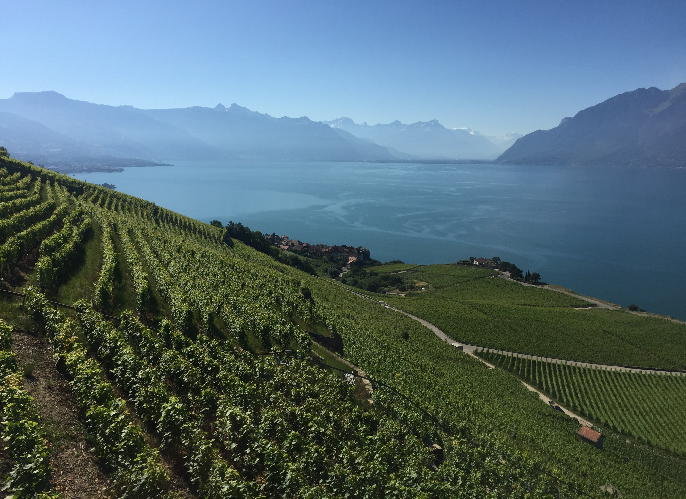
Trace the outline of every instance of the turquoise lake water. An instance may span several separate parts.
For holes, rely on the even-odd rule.
[[[195,162],[167,161],[175,166],[125,169],[122,173],[79,174],[75,177],[92,183],[114,183],[118,190],[203,221],[239,222],[263,233],[275,233],[311,243],[344,244],[369,248],[373,258],[383,261],[398,259],[417,264],[446,263],[469,257],[499,257],[517,264],[521,269],[539,272],[545,282],[558,284],[586,294],[626,306],[633,303],[649,311],[686,319],[686,284],[681,266],[686,244],[686,169],[601,168],[483,165],[443,165],[316,162]]]

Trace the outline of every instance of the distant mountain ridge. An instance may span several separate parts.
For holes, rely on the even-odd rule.
[[[214,108],[196,107],[181,109],[147,110],[126,106],[110,106],[69,99],[55,91],[16,93],[9,99],[0,99],[0,141],[14,156],[28,160],[35,156],[62,160],[66,157],[98,158],[103,157],[138,158],[150,160],[179,159],[200,159],[204,160],[238,158],[281,160],[327,160],[338,161],[391,160],[397,157],[383,147],[360,139],[304,117],[298,118],[276,118],[249,110],[235,104],[228,108],[220,104]]]
[[[573,117],[564,118],[558,126],[550,130],[538,130],[519,139],[497,159],[496,163],[554,165],[663,166],[686,166],[686,82],[670,90],[661,90],[654,87],[638,89],[618,95],[578,113]]]
[[[383,146],[415,158],[432,159],[495,159],[502,150],[484,136],[466,129],[447,129],[436,120],[408,124],[404,124],[397,120],[391,123],[371,125],[354,123],[352,119],[345,117],[323,122],[333,128],[345,131],[361,139],[366,139]]]

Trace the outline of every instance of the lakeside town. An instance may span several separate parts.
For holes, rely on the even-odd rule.
[[[370,259],[370,251],[363,247],[353,247],[345,245],[336,245],[312,244],[294,239],[290,239],[287,235],[280,236],[274,233],[272,234],[267,234],[263,236],[275,246],[283,250],[291,251],[301,255],[313,257],[325,257],[329,256],[335,258],[347,258],[347,264],[358,262],[363,262]]]

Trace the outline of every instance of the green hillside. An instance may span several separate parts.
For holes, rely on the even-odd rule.
[[[547,362],[484,351],[478,354],[488,361],[519,376],[543,390],[561,403],[584,416],[609,426],[614,430],[666,448],[682,455],[686,454],[686,434],[683,429],[686,416],[686,375],[661,375],[650,373],[620,372]]]
[[[686,462],[682,457],[603,427],[606,445],[602,452],[574,438],[579,423],[549,408],[508,372],[493,369],[439,340],[430,330],[408,317],[355,294],[328,279],[312,276],[228,237],[225,230],[186,217],[145,201],[4,157],[0,167],[0,241],[2,335],[0,339],[0,402],[7,448],[0,457],[0,468],[11,491],[27,497],[36,492],[78,497],[318,497],[601,497],[601,487],[610,483],[626,497],[686,497]],[[646,329],[598,310],[578,311],[579,299],[490,277],[490,272],[452,266],[410,267],[398,267],[430,286],[393,302],[399,307],[426,318],[460,340],[486,346],[539,349],[564,358],[584,358],[591,351],[576,348],[585,331],[608,330],[608,358],[678,366],[684,348],[683,327],[657,319],[645,319]],[[64,475],[83,479],[66,455],[76,442],[100,478],[98,494],[69,489]],[[360,377],[342,375],[346,361],[370,377],[373,391],[368,393]],[[560,329],[554,341],[529,341],[552,324]],[[338,355],[312,343],[312,337],[324,345],[326,337],[342,341]],[[642,358],[626,345],[645,340],[652,355]]]
[[[385,301],[431,322],[456,341],[479,346],[546,357],[603,364],[686,370],[686,326],[664,318],[640,316],[623,310],[602,309],[578,297],[535,286],[526,286],[496,277],[494,271],[456,265],[435,265],[407,270],[402,277],[428,283],[424,292],[409,293],[404,297],[388,296]]]

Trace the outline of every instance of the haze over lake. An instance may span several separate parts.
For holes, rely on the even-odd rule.
[[[147,168],[127,168],[121,173],[94,173],[74,175],[91,183],[114,183],[119,191],[150,200],[167,208],[204,221],[239,222],[263,233],[275,233],[311,243],[344,244],[369,248],[373,258],[383,261],[398,259],[417,264],[447,263],[470,257],[500,257],[516,264],[524,271],[540,272],[543,280],[626,306],[633,303],[649,311],[686,319],[686,286],[680,262],[686,243],[686,169],[665,169],[483,165],[455,165],[323,162],[211,162],[167,161],[175,166]]]

